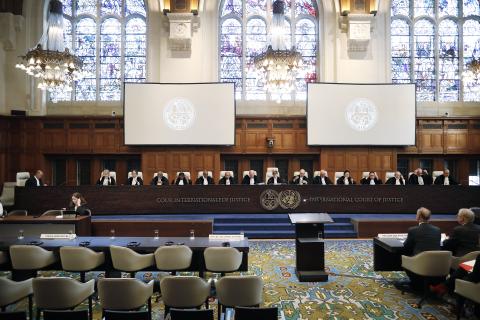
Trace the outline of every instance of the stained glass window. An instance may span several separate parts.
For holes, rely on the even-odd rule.
[[[466,68],[466,64],[474,57],[480,57],[480,12],[478,0],[392,0],[391,13],[391,74],[393,83],[416,82],[417,86],[417,101],[434,101],[445,102],[468,101],[480,101],[480,94],[474,86],[466,84],[462,76]]]
[[[121,99],[123,82],[138,82],[146,80],[146,9],[144,0],[62,0],[64,13],[64,35],[66,46],[82,59],[84,77],[74,85],[72,95],[63,93],[50,96],[53,101],[63,100],[88,101],[117,101]]]
[[[220,4],[219,57],[219,77],[221,82],[235,82],[236,98],[247,100],[275,100],[276,98],[267,94],[263,84],[265,80],[258,72],[253,64],[254,57],[266,49],[272,14],[272,6],[273,0],[222,0]],[[286,0],[285,21],[284,35],[286,44],[289,49],[294,44],[302,54],[304,65],[299,71],[296,83],[296,90],[292,96],[282,95],[282,100],[297,99],[306,99],[306,82],[317,80],[318,30],[318,9],[315,0]]]

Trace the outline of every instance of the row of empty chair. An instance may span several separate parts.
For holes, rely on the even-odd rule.
[[[67,277],[41,277],[18,282],[11,281],[5,277],[0,277],[0,305],[4,313],[7,307],[28,297],[28,308],[31,320],[33,315],[33,301],[36,307],[36,319],[40,319],[41,313],[44,312],[44,319],[48,320],[52,310],[71,310],[88,300],[88,311],[83,319],[93,319],[93,297],[95,293],[95,281],[93,280],[83,283]],[[152,296],[154,292],[154,281],[152,280],[147,283],[131,278],[104,278],[99,280],[97,285],[99,301],[102,311],[102,318],[114,319],[110,311],[127,311],[138,310],[146,306],[147,311],[143,313],[143,319],[151,319],[152,305]],[[160,291],[165,310],[165,315],[169,314],[171,309],[192,309],[209,308],[208,301],[211,296],[210,284],[202,278],[194,276],[166,276],[160,280]],[[225,308],[244,307],[259,307],[263,302],[263,280],[257,276],[228,276],[218,280],[216,284],[216,296],[218,303],[218,319],[221,319],[222,312]],[[270,311],[272,318],[261,318],[265,320],[277,319],[277,311],[275,307],[275,312]],[[123,314],[126,319],[132,319],[128,312]],[[199,319],[193,312],[189,319]],[[212,320],[213,316],[213,310],[210,314]],[[178,319],[173,315],[172,320]]]
[[[34,245],[12,245],[9,249],[12,270],[29,270],[36,276],[37,270],[43,270],[60,261],[63,270],[80,273],[81,280],[85,282],[85,273],[100,268],[105,262],[105,252],[97,252],[85,247],[61,247],[59,251],[59,257],[53,252]],[[114,269],[121,272],[128,272],[133,276],[136,272],[154,266],[157,270],[173,273],[187,269],[191,266],[193,252],[190,248],[184,245],[161,246],[153,253],[140,254],[129,248],[111,245],[109,249],[110,258]],[[208,247],[203,252],[206,270],[223,274],[237,271],[242,263],[242,253],[235,248],[229,247]],[[8,260],[7,255],[3,252],[0,257],[5,264]]]

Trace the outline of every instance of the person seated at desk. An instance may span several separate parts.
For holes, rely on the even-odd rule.
[[[449,169],[445,169],[443,172],[443,174],[437,177],[436,178],[434,182],[435,185],[458,185],[458,183],[450,176],[450,172]]]
[[[411,227],[408,231],[408,235],[403,245],[405,255],[413,256],[425,251],[429,251],[440,250],[441,232],[439,228],[430,224],[429,222],[431,217],[431,211],[426,208],[422,207],[417,210],[416,219],[418,223],[418,226]],[[407,275],[410,280],[409,286],[415,289],[421,289],[423,285],[423,281],[422,277],[406,270]]]
[[[110,173],[108,169],[104,169],[101,176],[99,179],[96,184],[99,185],[108,186],[115,185],[116,183],[114,178],[110,176]]]
[[[476,283],[480,283],[480,255],[478,255],[475,260],[474,266],[471,273],[460,267],[452,273],[451,273],[449,277],[445,282],[435,285],[430,286],[430,290],[435,293],[441,296],[448,292],[453,295],[455,288],[455,283],[456,279],[460,279],[471,282]]]
[[[272,176],[268,179],[267,184],[270,185],[274,185],[285,184],[285,181],[281,178],[279,176],[278,170],[273,170],[272,172]]]
[[[254,185],[259,183],[260,181],[256,175],[254,170],[250,170],[248,174],[249,175],[245,175],[242,181],[242,184],[245,185]]]
[[[389,178],[386,182],[385,184],[392,185],[405,185],[405,181],[400,172],[398,171],[397,170],[394,174],[394,177]]]
[[[39,170],[37,170],[34,176],[33,176],[26,180],[25,185],[25,187],[38,187],[45,186],[47,185],[43,183],[42,179],[44,175],[43,171]]]
[[[85,199],[81,193],[76,192],[71,196],[71,201],[67,209],[77,212],[77,214],[83,216],[92,214],[86,205],[87,203]]]
[[[452,254],[457,257],[461,257],[470,252],[480,250],[479,246],[480,232],[480,226],[475,224],[474,223],[475,216],[472,210],[463,208],[458,211],[457,220],[460,225],[455,227],[453,230],[453,232],[448,239],[444,240],[443,244],[444,250],[452,251]]]
[[[219,184],[222,185],[230,185],[234,184],[234,180],[229,171],[226,171],[223,177],[219,180]]]
[[[408,180],[408,184],[413,185],[430,185],[434,182],[433,181],[432,177],[429,175],[427,170],[419,168],[418,168],[413,172],[415,173],[411,174]]]
[[[162,171],[159,171],[156,176],[152,179],[151,184],[153,186],[155,186],[168,185],[169,183],[168,179],[165,177]]]
[[[191,184],[191,182],[186,176],[184,172],[180,172],[177,177],[173,184],[181,186],[183,185],[187,185]]]
[[[355,181],[351,178],[349,170],[345,170],[343,176],[337,179],[337,185],[351,185],[355,184]]]
[[[214,183],[213,178],[208,175],[208,171],[207,170],[203,170],[202,175],[196,180],[195,184],[198,185],[213,185]]]
[[[363,185],[377,185],[382,184],[382,180],[378,178],[378,177],[375,172],[369,172],[369,173],[368,177],[362,178],[360,182]]]
[[[137,171],[132,169],[131,176],[127,181],[127,185],[136,186],[138,186],[143,185],[143,181],[141,177],[139,177]]]
[[[305,185],[310,183],[310,181],[308,177],[306,176],[306,172],[304,169],[300,169],[299,174],[299,175],[293,177],[292,181],[291,182],[292,184],[301,185]]]
[[[325,170],[320,170],[320,175],[316,176],[313,180],[313,184],[327,185],[331,185],[333,184],[331,180],[328,178],[327,173]]]

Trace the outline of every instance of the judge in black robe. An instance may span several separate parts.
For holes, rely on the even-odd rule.
[[[385,184],[390,185],[405,185],[405,181],[402,176],[400,172],[398,170],[396,173],[395,171],[395,176],[388,179]],[[398,180],[398,184],[397,182]]]
[[[44,184],[42,180],[43,176],[43,172],[41,170],[37,170],[34,176],[33,176],[26,180],[25,185],[25,187],[37,187],[44,186]]]
[[[369,176],[361,179],[360,183],[363,185],[378,185],[382,184],[382,180],[378,178],[375,172],[369,172]]]
[[[250,170],[248,175],[245,175],[242,181],[242,184],[245,185],[249,185],[256,184],[260,183],[260,179],[257,176],[253,170]]]
[[[278,171],[274,170],[272,172],[272,176],[267,180],[267,184],[269,185],[280,184],[284,184],[286,183],[284,179],[283,179],[279,176]]]
[[[223,177],[219,180],[219,184],[222,185],[227,185],[227,180],[229,185],[235,184],[234,180],[230,173],[230,172],[227,171]]]
[[[169,185],[169,181],[168,180],[163,174],[161,171],[157,173],[157,177],[156,175],[152,180],[150,184],[153,186],[168,185]]]
[[[212,177],[208,176],[208,171],[203,171],[203,175],[198,178],[197,179],[195,183],[197,185],[213,185],[214,183]],[[205,182],[206,180],[206,184]]]
[[[445,169],[443,174],[437,177],[434,182],[435,185],[458,185],[458,184],[455,179],[450,176],[450,171],[447,169]]]
[[[173,184],[178,185],[187,185],[191,184],[191,181],[188,179],[187,178],[183,172],[181,172],[176,179],[177,180],[174,180]],[[179,182],[182,181],[183,183]]]
[[[127,181],[127,185],[134,186],[138,186],[143,185],[143,180],[139,177],[137,172],[136,170],[132,170],[132,175]],[[133,181],[136,180],[135,182]]]
[[[327,174],[325,170],[321,170],[319,175],[313,178],[313,184],[326,185],[331,185],[333,184],[331,180],[330,180],[326,174]]]
[[[351,178],[349,170],[345,170],[344,173],[344,175],[337,179],[337,185],[347,185],[345,184],[351,185],[355,184],[355,181]],[[345,182],[348,181],[348,183]]]
[[[96,184],[99,185],[109,185],[109,186],[117,184],[114,178],[110,176],[110,174],[109,170],[104,170],[101,177],[97,182]],[[105,181],[107,178],[108,183],[105,183]]]
[[[303,185],[311,184],[311,182],[309,178],[307,177],[306,172],[304,169],[300,169],[299,174],[293,177],[292,181],[291,182],[292,184]]]
[[[408,180],[408,184],[415,185],[420,185],[419,178],[421,177],[423,181],[423,185],[432,185],[433,181],[432,177],[430,176],[426,170],[422,170],[421,168],[417,168],[414,173],[410,175],[409,179]]]

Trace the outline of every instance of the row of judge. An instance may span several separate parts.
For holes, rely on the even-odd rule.
[[[459,226],[455,227],[452,233],[441,243],[441,230],[436,226],[430,224],[431,215],[431,211],[423,207],[417,210],[416,218],[418,225],[410,228],[406,239],[404,243],[404,251],[406,255],[414,256],[420,253],[427,251],[447,250],[452,252],[453,256],[460,257],[472,252],[480,250],[480,216],[477,212],[477,215],[470,209],[463,208],[458,211],[457,218]],[[410,279],[409,286],[416,290],[423,282],[419,276],[407,270],[406,272]],[[399,283],[396,287],[404,285]]]

